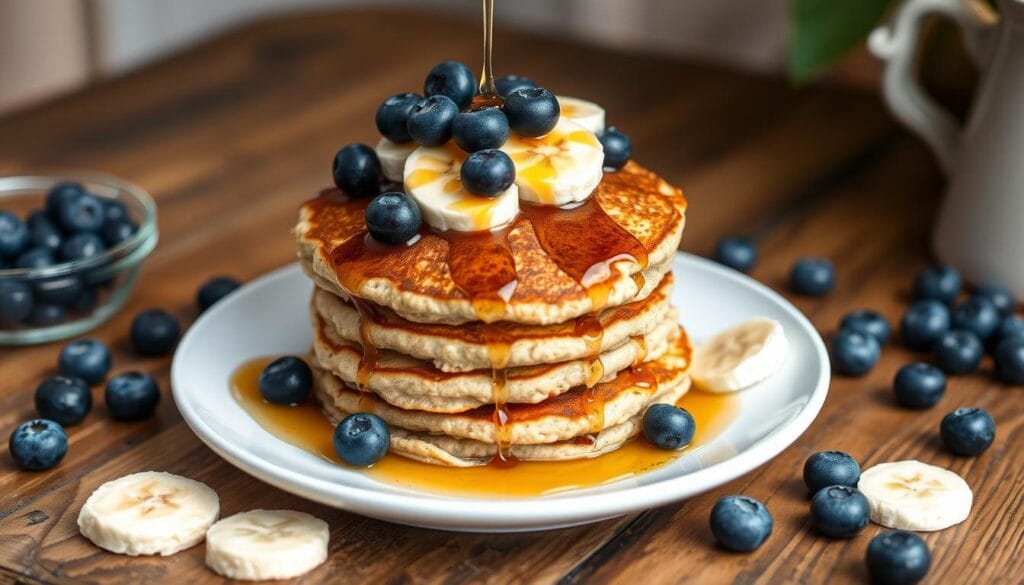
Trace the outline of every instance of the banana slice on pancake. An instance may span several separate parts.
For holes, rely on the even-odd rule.
[[[418,147],[409,155],[404,168],[404,180],[406,191],[418,204],[426,222],[437,230],[476,231],[489,230],[503,226],[515,219],[519,212],[519,188],[514,184],[495,197],[483,197],[471,193],[463,187],[460,176],[461,166],[468,155],[450,142],[442,147]]]
[[[591,194],[603,177],[603,148],[593,132],[563,116],[548,134],[535,138],[512,134],[502,148],[513,160],[516,170],[515,185],[519,187],[519,198],[529,203],[560,206],[583,201]]]
[[[560,106],[561,115],[567,118],[592,132],[597,133],[601,132],[605,127],[605,110],[597,104],[589,101],[573,97],[565,96],[556,96]]]
[[[696,348],[693,358],[692,378],[698,387],[706,391],[719,393],[732,392],[746,388],[766,379],[778,371],[784,363],[789,345],[781,325],[772,319],[756,318],[741,323],[719,334]]]
[[[918,461],[910,460],[878,464],[864,471],[861,475],[857,487],[867,498],[870,508],[870,517],[873,522],[892,529],[919,531],[935,531],[944,529],[964,521],[970,513],[973,501],[973,494],[966,481],[954,472]]]
[[[253,580],[286,579],[301,575],[317,567],[326,560],[329,530],[326,522],[306,513],[287,510],[254,510],[233,515],[214,524],[207,533],[206,563],[209,568],[219,574],[232,579]]]
[[[386,138],[381,138],[375,149],[380,162],[383,174],[387,180],[402,183],[404,176],[404,170],[406,162],[409,156],[419,145],[414,141],[400,144],[392,142]]]

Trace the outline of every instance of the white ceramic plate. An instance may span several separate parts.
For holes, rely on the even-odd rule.
[[[757,316],[771,317],[782,323],[792,348],[782,371],[766,381],[741,393],[740,414],[717,438],[667,465],[636,477],[597,487],[526,499],[506,499],[498,506],[493,498],[442,495],[385,484],[357,472],[330,463],[273,436],[256,423],[234,400],[227,385],[232,371],[244,361],[258,356],[307,352],[312,342],[307,309],[312,284],[295,264],[256,279],[208,311],[188,331],[177,350],[171,370],[174,400],[188,425],[215,452],[244,471],[279,488],[328,505],[388,521],[456,531],[508,532],[547,529],[598,521],[682,500],[719,486],[767,462],[798,438],[819,412],[827,392],[829,377],[828,357],[818,332],[797,309],[770,289],[741,274],[698,257],[681,253],[675,261],[676,285],[672,298],[692,339],[701,340],[733,324]]]

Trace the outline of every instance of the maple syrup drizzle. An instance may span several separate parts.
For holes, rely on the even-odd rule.
[[[483,62],[478,91],[482,95],[487,95],[496,96],[497,92],[494,80],[492,64],[493,34],[493,20],[494,0],[482,0],[483,14]]]

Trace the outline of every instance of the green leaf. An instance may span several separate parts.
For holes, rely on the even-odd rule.
[[[870,31],[878,22],[892,0],[789,0],[790,45],[789,58],[789,75],[796,83],[803,83],[839,58],[865,38]]]

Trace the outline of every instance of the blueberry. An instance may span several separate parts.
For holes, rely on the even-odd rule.
[[[759,501],[751,497],[740,495],[727,495],[718,500],[711,511],[710,526],[715,539],[725,549],[737,552],[748,552],[759,548],[772,533],[773,521],[768,509]]]
[[[940,437],[943,443],[949,451],[957,455],[966,456],[974,456],[982,453],[992,444],[995,438],[996,429],[994,420],[984,409],[973,408],[959,408],[946,415],[942,420],[940,426]]]
[[[46,196],[45,203],[45,212],[53,221],[57,221],[59,214],[59,210],[72,200],[84,194],[85,190],[81,184],[74,182],[63,182],[56,185],[49,190]]]
[[[506,97],[514,91],[521,89],[530,89],[538,87],[532,80],[524,76],[510,75],[499,77],[494,80],[496,90],[501,97]]]
[[[274,404],[287,405],[295,405],[305,401],[312,387],[312,372],[309,366],[300,358],[292,356],[286,356],[277,359],[268,364],[262,371],[258,380],[258,384],[261,394],[265,400]]]
[[[80,233],[72,236],[63,242],[59,250],[59,256],[62,261],[69,262],[91,258],[101,255],[107,249],[103,239],[95,233]]]
[[[504,144],[508,137],[509,131],[508,119],[499,107],[484,107],[459,113],[453,121],[452,134],[457,145],[463,150],[470,153],[482,150],[498,148]]]
[[[137,226],[129,220],[115,220],[106,222],[101,229],[102,241],[109,247],[113,247],[119,245],[133,236],[137,231]]]
[[[422,224],[422,216],[418,205],[406,194],[399,192],[388,192],[375,197],[368,206],[365,213],[365,220],[369,233],[378,241],[389,244],[401,244],[412,238],[420,231]]]
[[[1017,315],[1011,315],[1002,319],[992,338],[997,342],[1016,337],[1020,337],[1024,338],[1024,317]]]
[[[1024,383],[1024,337],[1011,337],[1001,341],[997,346],[994,353],[995,371],[997,378],[1004,383],[1020,385]]]
[[[1001,317],[997,308],[990,300],[982,296],[974,295],[955,307],[951,313],[951,323],[953,328],[967,330],[976,334],[981,341],[986,341],[994,334],[999,326]]]
[[[1013,295],[1008,289],[997,283],[990,282],[981,285],[975,290],[975,295],[987,298],[995,306],[1002,316],[1010,315],[1014,310],[1016,305],[1016,301]]]
[[[115,199],[107,198],[102,198],[101,201],[103,205],[104,213],[104,221],[108,223],[120,221],[130,221],[130,219],[128,211],[124,204]]]
[[[543,88],[516,89],[505,97],[504,111],[508,119],[510,128],[523,136],[532,137],[542,136],[552,130],[558,122],[560,111],[560,106],[554,94]]]
[[[45,248],[52,253],[56,253],[60,246],[63,240],[63,235],[53,222],[42,212],[37,211],[30,215],[27,224],[29,231],[30,247],[40,247]]]
[[[627,135],[626,135],[613,126],[609,126],[603,130],[597,135],[604,151],[604,160],[603,165],[606,169],[619,170],[628,162],[631,156],[631,142]]]
[[[84,338],[72,342],[63,348],[58,359],[58,369],[63,376],[79,378],[90,384],[94,384],[103,380],[110,371],[112,364],[111,352],[107,346],[96,339]]]
[[[381,459],[388,451],[390,440],[390,433],[386,424],[376,415],[365,413],[355,413],[344,418],[336,427],[333,437],[334,448],[338,456],[348,464],[359,467],[366,467],[372,465]]]
[[[471,69],[464,64],[456,61],[446,61],[433,67],[424,81],[424,95],[428,98],[432,96],[444,96],[450,99],[460,110],[469,106],[477,91],[477,80]]]
[[[17,268],[30,268],[35,269],[48,267],[55,264],[55,260],[50,250],[44,247],[33,247],[21,253],[15,260],[13,266]]]
[[[918,299],[933,299],[948,305],[955,301],[962,287],[962,281],[958,272],[949,265],[933,265],[921,271],[916,277],[913,284],[913,298]]]
[[[675,450],[691,444],[696,428],[696,424],[694,418],[688,411],[671,404],[657,403],[648,408],[644,414],[642,421],[644,435],[650,443],[662,449]]]
[[[117,420],[133,421],[148,418],[153,414],[160,399],[159,388],[154,378],[150,374],[134,371],[117,374],[109,380],[105,389],[105,402],[110,413]]]
[[[424,146],[439,146],[444,144],[452,138],[452,127],[455,119],[459,113],[459,108],[454,101],[443,95],[435,95],[419,101],[409,113],[407,126],[409,133],[415,141]]]
[[[19,468],[30,471],[37,471],[49,469],[55,466],[63,459],[67,452],[68,444],[67,436],[63,428],[55,421],[44,419],[34,419],[21,424],[11,433],[9,441],[9,451],[12,458]]]
[[[33,299],[30,287],[21,281],[6,279],[0,279],[0,326],[9,327],[16,325],[24,321],[31,313],[33,309]]]
[[[912,585],[921,581],[928,572],[931,564],[931,555],[926,543],[920,536],[911,532],[895,530],[888,530],[877,535],[869,543],[866,555],[866,563],[870,574],[874,582],[880,585]]]
[[[984,348],[981,342],[974,333],[964,330],[951,330],[942,334],[935,343],[933,350],[934,355],[938,364],[946,373],[956,375],[971,373],[979,368],[984,352]]]
[[[903,407],[918,409],[932,408],[943,396],[946,388],[946,376],[939,368],[923,362],[913,362],[900,368],[894,378],[893,387],[896,402]]]
[[[418,94],[411,92],[405,92],[388,97],[379,107],[376,113],[375,120],[376,126],[381,135],[390,141],[396,143],[406,143],[412,140],[407,127],[407,119],[412,108],[423,98]]]
[[[229,276],[218,276],[208,280],[201,286],[196,295],[196,300],[200,313],[205,311],[210,307],[240,287],[239,281]]]
[[[379,159],[375,151],[367,145],[357,143],[347,145],[338,151],[334,158],[332,170],[336,186],[352,197],[363,197],[372,195],[377,193],[381,179],[381,167]]]
[[[829,292],[835,284],[835,272],[833,264],[828,259],[818,258],[803,258],[796,262],[791,269],[790,278],[790,287],[796,294],[811,296],[821,296]]]
[[[90,312],[97,306],[98,298],[98,292],[96,287],[84,287],[81,291],[78,297],[72,303],[68,304],[68,309],[75,312],[82,313]]]
[[[858,490],[852,487],[841,485],[833,485],[819,490],[813,497],[811,501],[811,513],[812,523],[818,532],[832,538],[851,538],[860,532],[867,524],[869,520],[869,506],[867,498]]]
[[[840,322],[840,328],[854,330],[873,337],[877,340],[879,344],[884,344],[888,339],[891,332],[889,324],[884,316],[875,311],[868,309],[859,309],[851,312],[845,315]]]
[[[866,374],[876,365],[880,357],[881,348],[876,338],[870,335],[851,329],[841,329],[832,340],[832,351],[833,369],[840,374],[850,376],[858,376]]]
[[[37,282],[34,289],[37,300],[45,303],[66,306],[74,303],[80,296],[83,289],[83,284],[78,276],[71,275],[51,278]]]
[[[906,346],[912,349],[920,351],[930,349],[938,338],[950,328],[950,311],[943,302],[933,299],[914,301],[903,315],[901,322],[901,336]]]
[[[502,151],[495,149],[476,151],[469,155],[463,163],[460,172],[460,176],[463,186],[472,193],[486,197],[494,197],[506,191],[513,184],[515,177],[515,167],[510,157]]]
[[[28,227],[15,215],[7,211],[0,211],[0,257],[14,257],[21,253],[29,244],[30,239]]]
[[[35,392],[35,406],[40,417],[53,420],[63,425],[72,425],[77,424],[83,420],[92,407],[92,396],[89,387],[85,381],[79,378],[60,376],[54,376],[44,380],[37,388]]]
[[[103,204],[98,197],[86,192],[65,201],[57,210],[56,224],[67,234],[98,232],[104,222],[104,211]]]
[[[716,245],[713,258],[717,262],[741,272],[748,273],[755,265],[758,257],[756,248],[752,241],[747,238],[738,236],[730,236],[720,239]]]
[[[66,309],[60,305],[45,303],[35,303],[31,313],[26,321],[33,326],[38,327],[50,327],[64,322],[66,318]]]
[[[860,473],[860,467],[857,461],[848,453],[837,451],[816,452],[806,460],[803,469],[803,479],[811,494],[815,494],[826,487],[836,485],[855,487],[859,481]]]
[[[130,336],[133,345],[137,353],[144,356],[152,356],[165,355],[174,349],[181,331],[179,323],[172,315],[161,309],[146,309],[138,314],[131,323]]]

